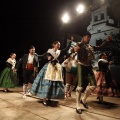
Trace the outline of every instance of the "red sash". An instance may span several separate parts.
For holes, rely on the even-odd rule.
[[[34,70],[34,68],[33,64],[29,63],[27,63],[27,70]]]

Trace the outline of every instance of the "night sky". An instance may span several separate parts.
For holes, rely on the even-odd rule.
[[[28,52],[28,50],[29,46],[33,45],[36,47],[36,51],[39,55],[40,54],[44,53],[50,46],[52,42],[52,41],[57,40],[62,41],[62,39],[58,39],[61,37],[57,37],[62,33],[72,33],[76,34],[81,35],[82,32],[85,31],[90,22],[90,12],[89,10],[84,14],[81,16],[77,16],[75,13],[74,9],[77,4],[81,1],[84,1],[86,5],[89,9],[89,6],[96,0],[20,0],[1,0],[0,3],[1,7],[0,22],[0,44],[1,48],[0,57],[0,65],[2,70],[5,66],[5,62],[8,57],[9,57],[10,53],[14,52],[17,54],[17,58],[15,59],[19,60],[23,55],[24,54]],[[119,16],[120,7],[119,9],[120,4],[120,0],[112,0],[115,2],[111,4],[111,9],[112,7],[111,13],[116,20],[120,20],[120,14]],[[65,10],[69,11],[72,15],[73,17],[72,22],[68,23],[70,24],[64,25],[62,24],[61,17],[63,13]],[[116,14],[112,13],[114,11]]]

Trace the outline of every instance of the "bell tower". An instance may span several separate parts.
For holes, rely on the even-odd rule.
[[[119,33],[120,31],[120,27],[119,22],[117,22],[113,19],[112,18],[110,14],[109,13],[109,5],[105,5],[95,10],[91,13],[91,20],[90,24],[87,28],[87,32],[88,30],[91,34],[91,39],[90,44],[95,45],[99,45],[102,41],[103,40],[106,38],[106,35],[111,34]]]

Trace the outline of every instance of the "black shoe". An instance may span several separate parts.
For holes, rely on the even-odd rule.
[[[81,114],[82,114],[82,113],[81,109],[77,109],[76,107],[76,113]]]
[[[49,103],[53,102],[49,99],[46,101]]]
[[[11,92],[11,91],[7,89],[7,92]]]
[[[5,92],[8,92],[8,90],[6,89],[2,90]]]
[[[84,107],[88,109],[88,104],[87,103],[83,103],[82,98],[80,101],[81,105],[82,103]]]
[[[41,103],[45,106],[48,106],[46,101],[44,101]]]
[[[96,99],[100,99],[98,95]]]
[[[104,104],[104,102],[99,100],[99,104]]]

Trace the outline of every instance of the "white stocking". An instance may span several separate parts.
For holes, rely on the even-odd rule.
[[[23,94],[26,94],[27,90],[27,84],[24,84],[23,87]]]
[[[69,97],[68,96],[68,92],[70,88],[70,84],[67,84],[66,82],[65,89],[65,98]]]
[[[70,96],[71,94],[71,93],[75,87],[76,86],[71,85],[69,91]]]
[[[83,103],[86,103],[86,100],[90,94],[94,91],[95,87],[96,86],[90,86],[86,91],[82,99]]]
[[[82,90],[82,87],[77,87],[76,92],[76,108],[79,109],[80,109],[80,102]]]
[[[27,91],[28,93],[32,85],[30,82],[27,87]]]

